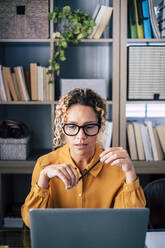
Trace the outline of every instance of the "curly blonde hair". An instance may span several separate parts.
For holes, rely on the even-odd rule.
[[[72,105],[77,104],[88,106],[92,107],[95,112],[98,119],[98,123],[102,126],[102,130],[105,124],[106,110],[106,104],[104,99],[98,94],[92,90],[87,88],[83,89],[77,88],[76,89],[69,91],[65,96],[61,97],[56,106],[55,117],[55,126],[54,141],[53,139],[54,144],[54,148],[56,148],[65,144],[65,136],[62,128],[66,120],[67,115],[67,111]]]

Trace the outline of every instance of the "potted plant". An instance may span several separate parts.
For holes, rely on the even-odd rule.
[[[55,51],[52,58],[49,61],[49,65],[50,63],[48,74],[53,75],[53,74],[55,70],[56,75],[60,75],[60,61],[65,61],[66,59],[65,54],[65,50],[68,46],[69,42],[75,45],[78,45],[81,40],[88,37],[92,32],[95,25],[95,23],[92,18],[92,17],[83,11],[79,9],[75,10],[71,10],[70,6],[65,6],[61,8],[57,7],[56,7],[53,12],[49,13],[49,20],[53,20],[53,22],[58,25],[56,25],[56,32],[52,33],[55,45]],[[52,83],[52,80],[50,80],[50,83]]]

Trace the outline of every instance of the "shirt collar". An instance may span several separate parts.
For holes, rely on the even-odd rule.
[[[96,143],[96,148],[94,156],[86,168],[87,171],[99,158],[100,153],[104,150],[97,144]],[[69,149],[68,145],[66,145],[68,144],[64,145],[64,152],[66,157],[68,161],[68,163],[70,163],[73,167],[73,168],[77,169],[77,167],[73,160],[72,160]],[[95,177],[98,175],[101,170],[103,166],[103,163],[101,162],[99,162],[89,173]]]

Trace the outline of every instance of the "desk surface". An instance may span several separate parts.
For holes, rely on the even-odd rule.
[[[28,230],[14,229],[16,230],[10,229],[2,229],[4,230],[0,230],[0,247],[1,248],[1,246],[7,248],[6,246],[8,246],[10,248],[31,248],[30,241],[30,231]],[[162,231],[153,231],[147,232],[146,237],[146,247],[149,248],[164,248],[165,246],[165,230],[160,230]]]

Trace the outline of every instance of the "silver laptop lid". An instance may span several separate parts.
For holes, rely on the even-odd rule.
[[[145,239],[148,222],[149,210],[145,208],[138,208],[134,209],[129,209],[31,209],[30,212],[31,234],[32,248],[107,248],[144,248]]]

